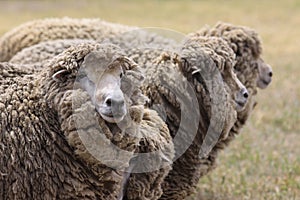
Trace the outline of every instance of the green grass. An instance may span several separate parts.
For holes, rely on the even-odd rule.
[[[277,1],[257,0],[250,1],[240,0],[229,0],[225,1],[209,0],[195,1],[165,0],[161,1],[155,0],[123,0],[92,1],[84,0],[70,1],[66,0],[60,1],[45,1],[0,1],[0,35],[22,23],[36,18],[71,16],[69,17],[99,17],[108,21],[147,27],[160,27],[173,29],[185,33],[195,31],[206,24],[213,25],[218,21],[223,21],[250,26],[258,31],[263,41],[264,55],[265,60],[273,66],[274,76],[272,85],[265,90],[259,92],[257,99],[259,103],[247,125],[243,130],[241,135],[224,151],[219,156],[219,166],[211,174],[200,181],[198,192],[191,199],[290,199],[300,199],[300,76],[300,4],[298,0],[281,0]]]

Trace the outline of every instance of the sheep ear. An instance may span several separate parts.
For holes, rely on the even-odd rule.
[[[63,70],[60,70],[52,75],[53,80],[55,80],[57,82],[63,82],[64,78],[68,73],[69,72],[65,69],[61,69]]]

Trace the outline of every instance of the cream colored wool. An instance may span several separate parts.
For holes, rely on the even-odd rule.
[[[3,35],[0,39],[0,62],[8,61],[17,53],[23,49],[42,42],[47,41],[59,39],[76,39],[74,38],[83,39],[102,39],[108,36],[121,33],[135,29],[134,27],[130,27],[118,24],[109,23],[99,19],[75,19],[66,17],[61,19],[59,18],[53,18],[38,20],[31,21],[23,24],[17,27]]]
[[[78,70],[84,57],[92,51],[113,54],[116,58],[124,55],[116,46],[108,45],[92,45],[88,44],[70,48],[44,65],[39,71],[7,63],[1,63],[0,68],[1,98],[0,102],[1,116],[1,121],[0,125],[1,135],[0,139],[1,143],[0,151],[1,155],[0,169],[1,173],[0,186],[1,184],[0,196],[6,199],[50,199],[54,198],[63,199],[75,199],[79,198],[90,199],[117,199],[122,189],[123,171],[129,166],[129,162],[138,145],[140,129],[144,111],[143,105],[145,98],[139,91],[132,99],[129,109],[132,120],[124,121],[122,130],[103,121],[95,110],[86,92],[73,87]],[[104,145],[110,142],[127,153],[123,156],[116,154],[109,148],[105,148],[110,158],[118,158],[111,161],[110,165],[117,168],[107,167],[103,162],[108,155],[103,153],[102,160],[98,160],[93,157],[79,138],[79,134],[83,129],[85,134],[92,135],[97,138],[94,143]],[[53,80],[52,75],[63,68],[68,71],[60,82]],[[127,72],[140,73],[137,65],[127,66]],[[82,124],[76,123],[77,117],[91,120],[84,120]]]

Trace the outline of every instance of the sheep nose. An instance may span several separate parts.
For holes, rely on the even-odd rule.
[[[235,98],[236,106],[237,111],[240,111],[244,109],[247,102],[247,100],[249,96],[249,94],[246,88],[244,86],[237,94]]]
[[[242,96],[243,96],[246,100],[249,96],[248,92],[246,88],[242,88],[241,91]]]
[[[105,102],[108,107],[122,108],[125,104],[124,99],[120,98],[114,98],[110,97],[106,99]]]
[[[269,76],[272,77],[273,75],[273,73],[271,72],[269,72]]]

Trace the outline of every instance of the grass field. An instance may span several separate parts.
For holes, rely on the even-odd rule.
[[[190,199],[226,199],[230,200],[251,199],[300,199],[300,53],[300,0],[280,0],[276,1],[260,0],[245,1],[241,0],[229,0],[225,1],[209,0],[196,1],[164,0],[123,0],[91,1],[85,0],[69,1],[65,0],[59,1],[6,1],[0,0],[0,35],[14,27],[26,21],[39,18],[68,16],[73,17],[99,17],[112,22],[149,27],[160,27],[173,29],[185,33],[196,31],[206,24],[213,25],[219,20],[236,24],[250,26],[258,31],[263,41],[264,59],[272,65],[274,72],[273,82],[269,88],[259,92],[258,99],[259,103],[247,125],[243,130],[241,135],[219,156],[219,165],[217,169],[200,181],[198,192]]]

